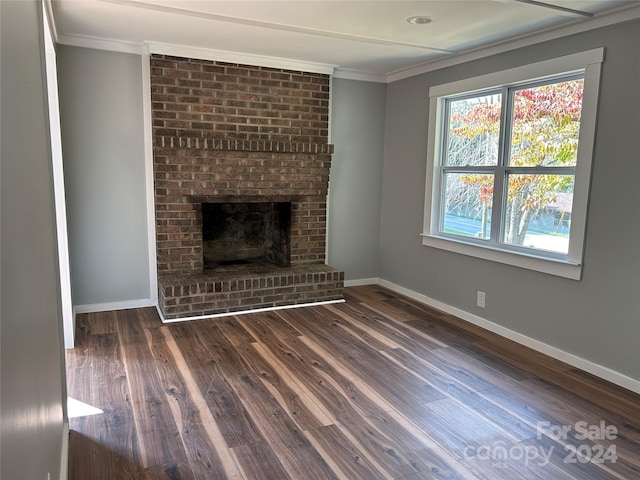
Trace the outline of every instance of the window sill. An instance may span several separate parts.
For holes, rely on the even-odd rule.
[[[582,265],[574,262],[549,258],[517,252],[513,252],[476,244],[455,239],[447,238],[424,233],[421,234],[423,245],[453,252],[474,257],[553,275],[580,281],[582,273]]]

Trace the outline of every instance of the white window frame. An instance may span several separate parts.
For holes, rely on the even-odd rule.
[[[598,98],[600,85],[601,65],[604,60],[604,47],[590,50],[498,72],[435,86],[430,88],[427,170],[424,217],[422,240],[423,245],[576,280],[581,279],[592,161],[595,139]],[[568,251],[567,255],[548,254],[543,250],[502,248],[500,243],[477,242],[473,239],[454,235],[443,235],[439,231],[440,179],[440,162],[443,147],[445,98],[528,82],[555,78],[584,72],[584,82],[581,118],[575,175],[572,214]]]

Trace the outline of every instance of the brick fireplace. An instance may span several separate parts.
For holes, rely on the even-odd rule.
[[[325,264],[326,240],[326,202],[333,145],[328,144],[329,79],[327,75],[156,55],[151,58],[151,73],[157,256],[160,309],[166,320],[342,299],[344,273]],[[203,217],[231,215],[215,228],[205,221],[203,231]]]

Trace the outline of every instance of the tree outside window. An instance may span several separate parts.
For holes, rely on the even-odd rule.
[[[475,94],[446,98],[444,142],[440,163],[441,201],[440,232],[479,239],[517,247],[537,249],[566,254],[568,249],[584,83],[583,77],[572,76],[548,81],[531,83]]]

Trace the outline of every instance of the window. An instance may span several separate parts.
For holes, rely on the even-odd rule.
[[[597,49],[518,68],[430,88],[429,151],[423,243],[430,246],[575,279],[580,279],[600,71],[605,50]]]

